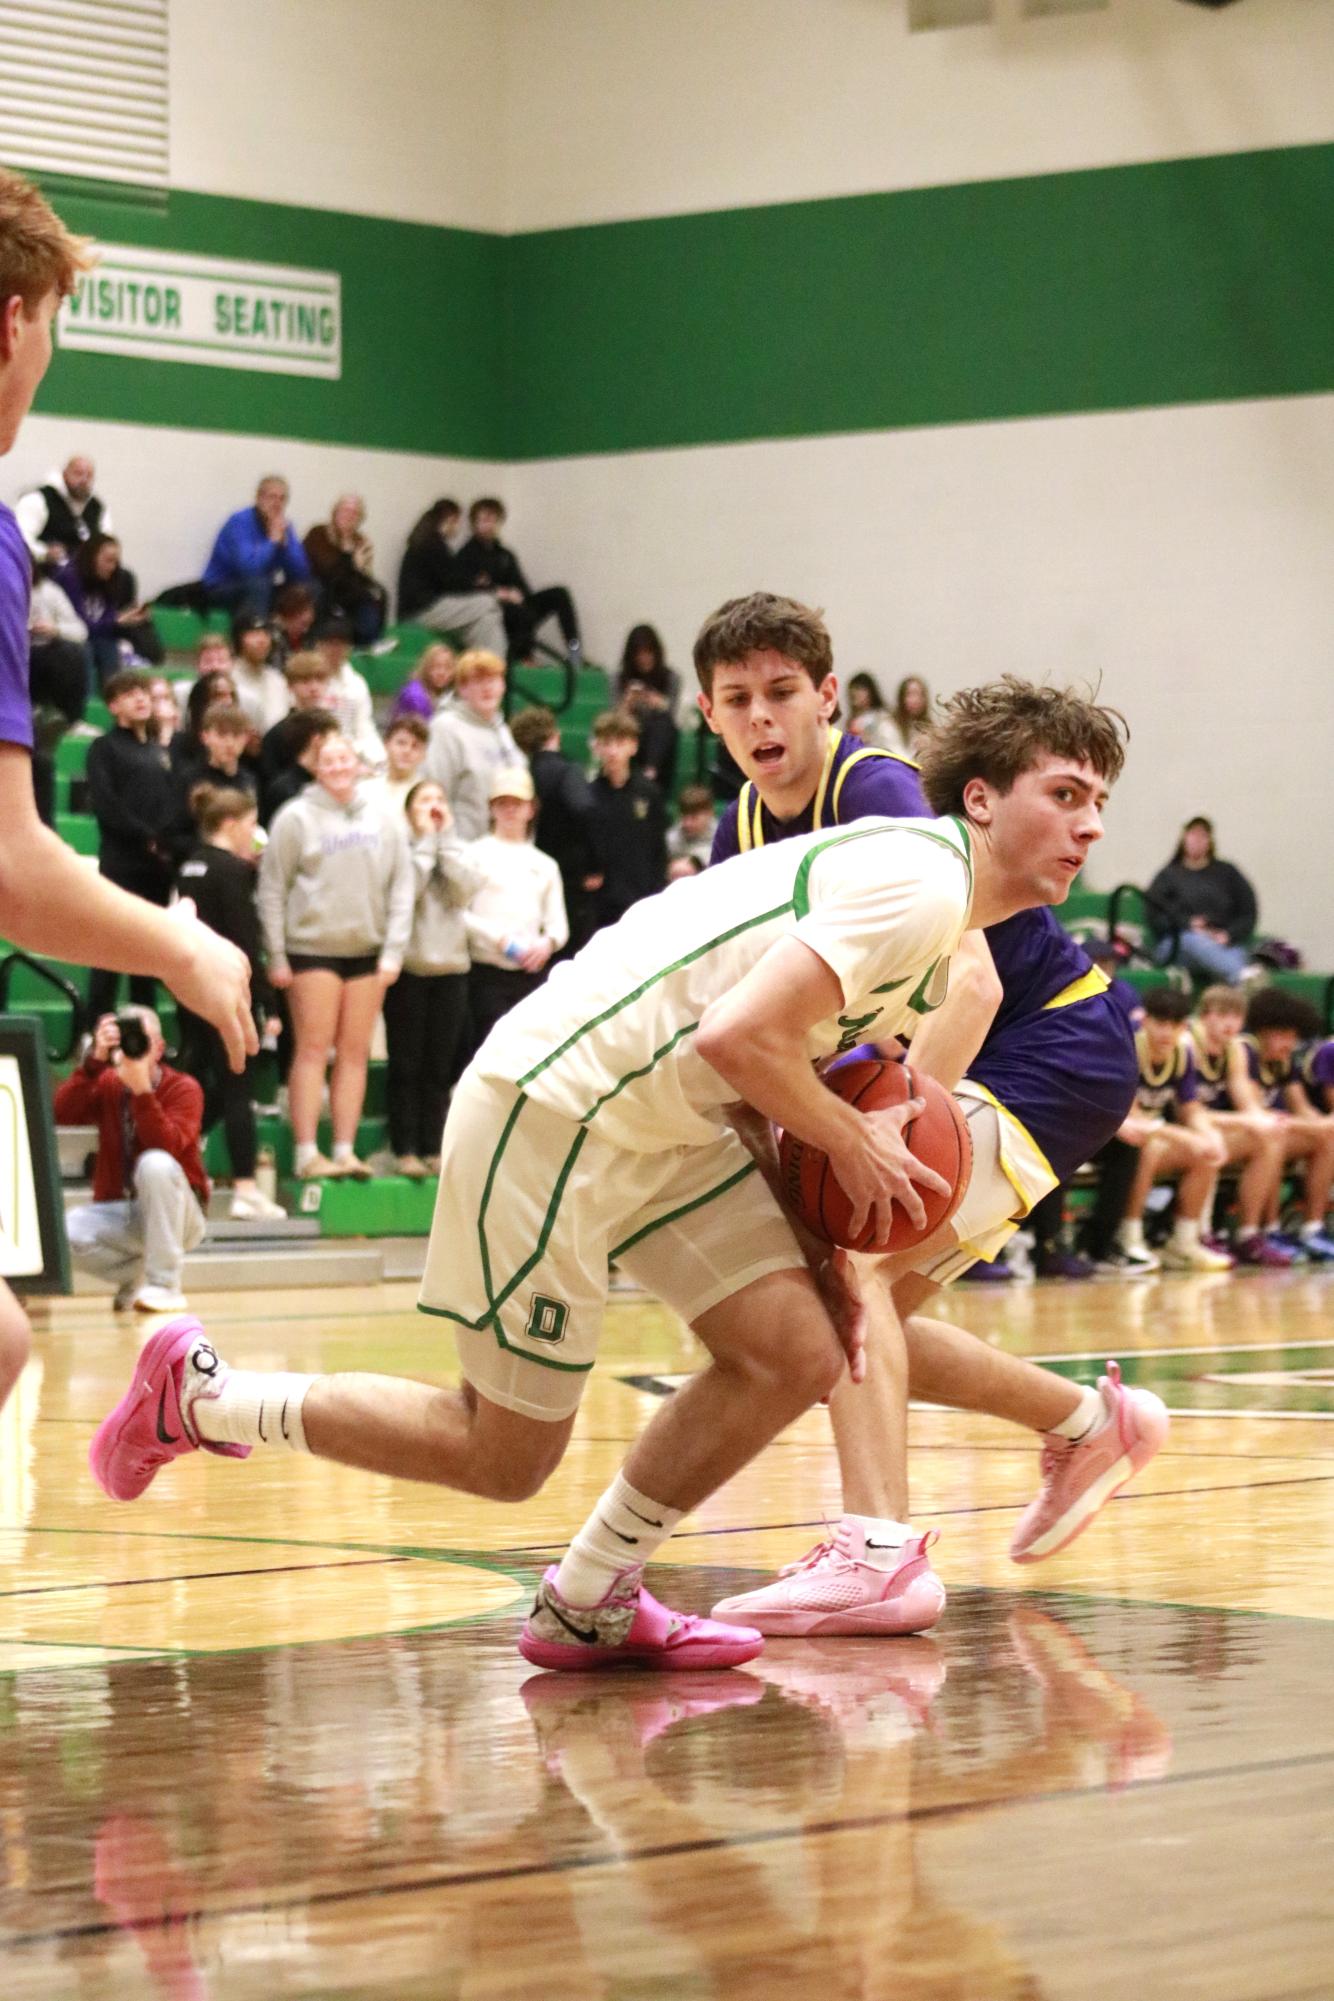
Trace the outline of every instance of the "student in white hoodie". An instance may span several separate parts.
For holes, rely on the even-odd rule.
[[[296,1143],[296,1172],[303,1180],[328,1175],[367,1177],[370,1171],[356,1156],[353,1145],[364,1102],[371,1038],[384,993],[397,979],[412,930],[414,882],[404,823],[386,818],[379,801],[359,782],[357,754],[345,736],[334,734],[322,741],[312,783],[277,812],[260,870],[259,903],[271,986],[289,992],[296,1047],[289,1077],[289,1107]],[[335,1049],[330,1091],[333,1138],[332,1161],[319,1154],[316,1136],[327,1052]]]
[[[461,838],[474,841],[488,835],[490,786],[497,771],[523,765],[524,761],[501,713],[507,672],[498,654],[472,649],[458,658],[454,680],[455,700],[432,718],[425,773],[444,788]]]
[[[313,635],[316,648],[326,662],[330,687],[330,705],[338,717],[342,730],[352,744],[365,768],[373,773],[383,771],[386,761],[385,748],[375,724],[371,693],[365,677],[351,664],[352,632],[350,622],[341,618],[328,618],[317,627]]]
[[[397,1171],[417,1180],[438,1171],[440,1146],[448,1098],[462,1063],[468,1021],[469,951],[464,908],[481,879],[468,846],[459,839],[442,787],[426,778],[413,785],[405,803],[414,878],[415,900],[412,933],[399,978],[383,997],[388,1061],[388,1112],[391,1144]]]
[[[534,784],[529,770],[521,764],[494,774],[489,801],[494,833],[473,843],[469,857],[480,879],[467,905],[467,936],[471,955],[470,1004],[475,1041],[479,1046],[497,1021],[544,980],[550,958],[568,942],[569,930],[560,872],[554,860],[532,844],[531,831],[536,812]]]

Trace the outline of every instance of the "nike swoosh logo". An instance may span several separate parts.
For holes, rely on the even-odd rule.
[[[652,1518],[644,1516],[627,1504],[627,1511],[647,1525],[657,1528],[664,1526],[662,1520],[658,1518]]]
[[[904,1543],[888,1542],[878,1542],[867,1539],[864,1545],[866,1549],[891,1550],[903,1548]]]
[[[599,1638],[596,1628],[590,1629],[582,1628],[566,1617],[549,1596],[544,1600],[546,1608],[575,1639],[586,1644],[595,1644]]]
[[[159,1400],[156,1424],[157,1438],[165,1444],[180,1442],[180,1434],[172,1434],[165,1428],[164,1417],[169,1384],[164,1383]]]
[[[604,1519],[598,1516],[599,1525],[607,1529],[625,1543],[631,1546],[637,1546],[640,1539],[626,1534],[615,1529],[613,1525],[607,1524]],[[642,1520],[646,1518],[636,1517]]]

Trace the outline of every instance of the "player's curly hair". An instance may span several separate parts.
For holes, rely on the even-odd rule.
[[[90,268],[95,258],[88,240],[71,235],[32,182],[15,173],[0,168],[0,301],[17,296],[22,300],[25,313],[31,318],[44,298],[53,291],[63,298],[74,290],[81,274]]]
[[[1122,714],[1072,690],[1037,685],[1011,675],[958,693],[945,700],[917,752],[926,799],[938,814],[964,812],[963,790],[972,778],[981,778],[1003,794],[1009,792],[1018,777],[1047,755],[1088,762],[1108,785],[1115,781],[1122,769],[1129,732]]]
[[[706,695],[711,695],[714,670],[720,665],[740,663],[753,654],[773,651],[800,666],[817,686],[833,671],[832,643],[821,612],[789,598],[767,592],[757,592],[727,601],[705,621],[694,643],[693,658],[699,684]]]
[[[1265,1030],[1293,1030],[1304,1040],[1315,1040],[1321,1036],[1323,1025],[1318,1010],[1303,997],[1277,987],[1262,987],[1250,996],[1246,1013],[1246,1026],[1248,1033],[1257,1034]]]

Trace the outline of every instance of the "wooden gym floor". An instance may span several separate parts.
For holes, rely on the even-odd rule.
[[[293,1458],[191,1459],[130,1508],[103,1500],[84,1467],[91,1429],[125,1385],[140,1329],[86,1299],[38,1310],[37,1355],[0,1427],[0,1996],[55,1997],[492,1997],[884,2001],[1327,2000],[1334,1992],[1334,1701],[1334,1273],[955,1292],[949,1311],[979,1335],[1091,1379],[1109,1352],[1181,1413],[1157,1462],[1069,1552],[1030,1570],[1008,1564],[1005,1544],[1037,1471],[1032,1442],[993,1423],[930,1410],[914,1415],[914,1520],[943,1530],[937,1561],[952,1598],[935,1636],[901,1641],[774,1642],[749,1671],[676,1677],[532,1675],[512,1647],[535,1574],[576,1525],[671,1380],[695,1362],[687,1335],[652,1302],[618,1296],[568,1461],[538,1501],[510,1511]],[[662,1595],[693,1610],[803,1552],[838,1502],[825,1416],[814,1412],[682,1528],[660,1573]],[[371,1367],[447,1378],[449,1342],[401,1286],[290,1297],[233,1294],[195,1300],[223,1354],[252,1366]]]

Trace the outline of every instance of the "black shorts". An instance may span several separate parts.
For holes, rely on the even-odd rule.
[[[377,973],[379,965],[379,954],[352,956],[290,954],[288,960],[290,970],[295,974],[317,970],[332,972],[345,981],[366,977]]]

